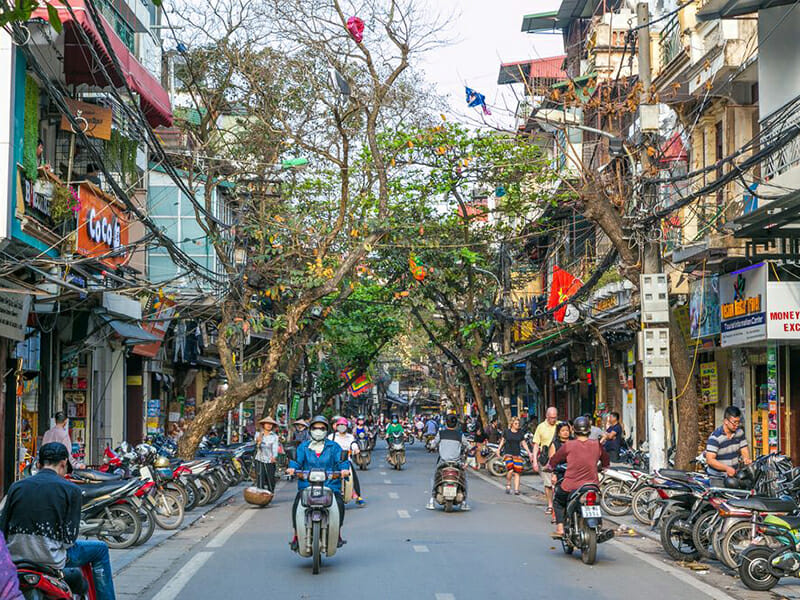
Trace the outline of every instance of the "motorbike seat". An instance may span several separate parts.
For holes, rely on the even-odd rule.
[[[102,482],[117,481],[123,479],[121,474],[110,473],[89,469],[76,469],[72,471],[72,477],[78,478],[84,480],[94,482]]]
[[[112,481],[110,482],[106,482],[94,484],[80,484],[81,491],[84,499],[94,499],[110,493],[119,488],[122,487],[120,481]]]
[[[39,564],[31,561],[23,560],[13,562],[18,570],[27,570],[34,571],[51,576],[61,578],[62,572],[55,568]]]
[[[728,503],[731,507],[754,511],[765,512],[792,512],[797,509],[797,505],[794,501],[786,499],[761,497],[756,496],[751,498],[735,499],[729,500]]]
[[[658,475],[666,479],[667,479],[684,483],[691,483],[693,475],[692,473],[675,469],[661,469],[658,471]]]

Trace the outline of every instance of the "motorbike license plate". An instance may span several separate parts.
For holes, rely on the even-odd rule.
[[[454,499],[457,494],[457,487],[454,485],[446,485],[443,490],[443,494],[444,498],[449,499]]]
[[[602,518],[602,514],[599,506],[582,506],[581,509],[583,518]]]

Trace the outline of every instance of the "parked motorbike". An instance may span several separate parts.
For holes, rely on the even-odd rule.
[[[360,470],[366,470],[371,462],[371,451],[369,438],[364,431],[358,433],[357,442],[359,449],[359,453],[355,455],[355,461]]]
[[[463,465],[459,462],[442,462],[437,467],[434,479],[434,497],[436,502],[444,507],[444,512],[452,512],[454,507],[458,507],[465,503],[467,498],[466,475]]]
[[[138,480],[133,479],[125,481],[112,481],[93,484],[85,483],[80,486],[84,501],[81,511],[80,535],[94,536],[107,543],[110,548],[123,549],[135,545],[141,534],[141,520],[137,511],[124,501],[128,497],[138,490],[141,484]]]
[[[91,565],[87,564],[80,569],[72,568],[58,570],[24,561],[16,562],[19,587],[25,600],[72,600],[77,597],[87,600],[95,600],[96,596]]]
[[[398,433],[394,433],[387,436],[387,441],[389,448],[387,456],[387,461],[397,470],[401,470],[406,461],[405,450],[404,434]]]
[[[312,574],[318,574],[321,568],[323,552],[327,557],[335,556],[338,547],[340,522],[339,517],[339,509],[334,497],[334,492],[323,486],[328,479],[335,479],[340,477],[340,473],[327,473],[322,470],[296,471],[297,478],[308,480],[309,486],[304,489],[295,515],[296,521],[298,546],[296,552],[302,557],[312,557]]]

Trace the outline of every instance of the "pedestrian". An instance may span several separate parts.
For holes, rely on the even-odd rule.
[[[25,600],[18,586],[18,581],[17,570],[12,560],[3,535],[0,531],[0,599],[5,600]]]
[[[533,452],[530,456],[534,467],[535,472],[541,475],[542,480],[548,505],[546,512],[553,515],[553,504],[554,484],[549,473],[545,473],[541,467],[547,464],[549,457],[549,445],[552,443],[555,436],[556,424],[558,417],[558,412],[556,407],[549,407],[546,412],[545,416],[545,420],[538,425],[533,438]]]
[[[572,427],[568,421],[561,421],[556,424],[556,431],[553,440],[548,449],[548,460],[553,457],[558,450],[568,441],[574,438]],[[551,523],[556,523],[556,518],[554,512],[551,516]]]
[[[497,417],[493,417],[488,424],[485,429],[485,433],[486,437],[488,443],[495,444],[499,443],[500,432],[499,434],[498,426]]]
[[[591,424],[591,431],[589,437],[590,440],[599,440],[603,437],[604,433],[601,427],[598,427],[595,423],[595,421],[589,413],[584,415]]]
[[[42,445],[52,442],[58,442],[65,446],[67,450],[68,456],[69,472],[73,469],[83,469],[85,466],[72,456],[72,442],[69,435],[68,428],[68,419],[66,415],[63,411],[59,411],[54,415],[55,425],[44,434],[42,441]]]
[[[610,412],[608,418],[608,426],[604,438],[604,447],[608,455],[611,462],[619,462],[619,458],[623,435],[622,428],[619,422],[619,413],[615,412]]]
[[[280,425],[274,418],[267,417],[258,421],[262,428],[256,435],[255,441],[257,450],[255,457],[257,479],[256,484],[258,488],[267,490],[274,494],[275,486],[275,480],[276,460],[279,450],[279,440],[277,435],[274,430]]]
[[[488,458],[484,455],[486,448],[487,437],[485,433],[486,429],[480,421],[478,420],[474,441],[476,445],[475,453],[476,465],[476,470],[479,470],[485,467]]]
[[[496,452],[498,458],[505,449],[503,456],[507,471],[507,477],[506,494],[510,494],[512,479],[514,484],[514,495],[520,495],[519,487],[520,478],[523,468],[524,462],[521,455],[521,448],[524,448],[527,453],[532,456],[531,450],[529,448],[525,439],[525,433],[521,429],[521,422],[519,417],[512,417],[508,428],[503,434]]]

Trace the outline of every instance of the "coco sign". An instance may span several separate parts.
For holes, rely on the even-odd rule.
[[[108,196],[97,188],[89,184],[81,184],[79,188],[80,208],[77,247],[77,252],[84,256],[98,258],[101,262],[110,266],[117,266],[126,259],[126,253],[123,249],[128,244],[128,222],[123,212],[115,203],[113,197]]]

